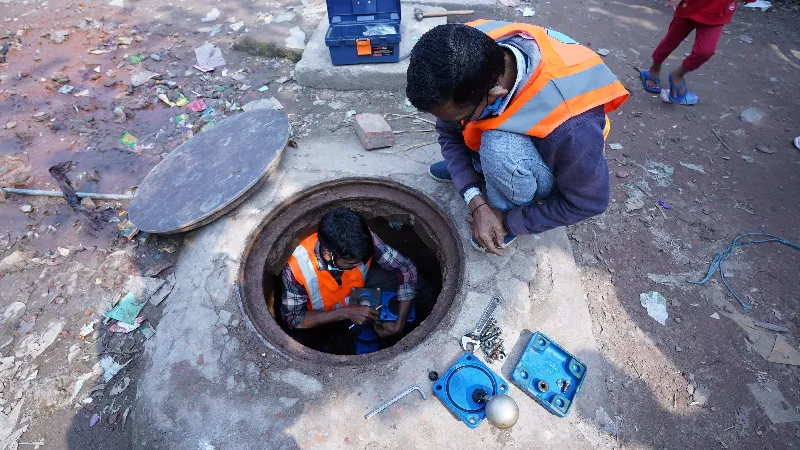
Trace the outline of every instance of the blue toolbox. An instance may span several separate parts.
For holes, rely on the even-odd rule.
[[[398,62],[400,55],[401,28],[401,7],[400,0],[327,0],[329,27],[324,41],[329,49],[333,65]]]
[[[385,322],[394,322],[398,319],[399,305],[396,292],[384,291],[380,289],[360,288],[352,288],[350,296],[350,305],[368,305],[379,311],[379,317],[378,321]],[[411,308],[407,317],[406,322],[410,323],[415,320],[415,304],[412,299]]]
[[[466,424],[471,429],[477,428],[486,416],[486,403],[481,400],[486,394],[490,397],[499,394],[505,394],[509,391],[506,382],[484,364],[472,353],[465,353],[440,377],[434,383],[433,392],[447,408]]]
[[[552,413],[560,417],[566,417],[569,413],[572,405],[582,385],[586,375],[586,365],[550,339],[543,333],[537,331],[532,337],[513,372],[512,377],[513,383]]]

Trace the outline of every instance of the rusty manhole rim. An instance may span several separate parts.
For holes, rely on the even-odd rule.
[[[374,178],[343,178],[307,187],[274,207],[249,236],[240,268],[236,290],[240,309],[249,326],[266,346],[276,351],[285,358],[321,365],[344,366],[359,366],[386,361],[419,345],[436,329],[446,316],[453,302],[462,290],[465,267],[465,257],[460,236],[450,216],[424,193],[394,181]],[[327,209],[357,203],[373,203],[374,213],[381,216],[394,215],[409,216],[419,237],[434,250],[442,270],[442,288],[432,312],[418,327],[393,346],[379,352],[363,355],[337,355],[317,351],[299,344],[285,333],[268,310],[264,296],[264,272],[277,274],[298,242],[294,237],[298,231],[314,225]]]

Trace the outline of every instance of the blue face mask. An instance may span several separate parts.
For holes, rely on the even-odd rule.
[[[503,98],[497,98],[493,104],[489,105],[485,108],[483,112],[478,119],[479,120],[483,119],[487,117],[491,114],[493,114],[499,110],[503,102]]]

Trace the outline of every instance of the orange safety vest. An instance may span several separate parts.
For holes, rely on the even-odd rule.
[[[470,149],[479,151],[482,132],[497,129],[541,138],[545,137],[567,120],[602,104],[606,114],[616,110],[626,101],[630,94],[594,51],[579,44],[561,33],[530,24],[483,20],[478,20],[467,24],[480,30],[496,41],[510,35],[524,33],[533,37],[541,53],[541,60],[526,85],[519,90],[501,115],[468,123],[463,133],[465,142]],[[607,117],[604,138],[611,128]]]
[[[316,249],[318,242],[318,234],[314,233],[299,244],[294,251],[288,262],[295,278],[303,284],[306,289],[310,300],[307,306],[308,310],[329,311],[348,305],[351,288],[364,288],[366,276],[371,260],[352,269],[342,272],[341,286],[328,271],[319,269],[316,253]]]

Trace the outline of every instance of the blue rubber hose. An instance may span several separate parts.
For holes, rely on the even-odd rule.
[[[740,299],[727,283],[722,266],[724,261],[733,255],[735,249],[744,245],[774,242],[780,243],[791,247],[800,251],[800,245],[794,243],[775,235],[766,233],[752,232],[738,235],[728,247],[716,254],[710,265],[709,269],[705,278],[699,281],[687,281],[688,283],[702,285],[707,283],[713,275],[715,271],[719,270],[720,276],[726,288],[736,299],[742,306],[744,310],[750,310],[752,307]]]

